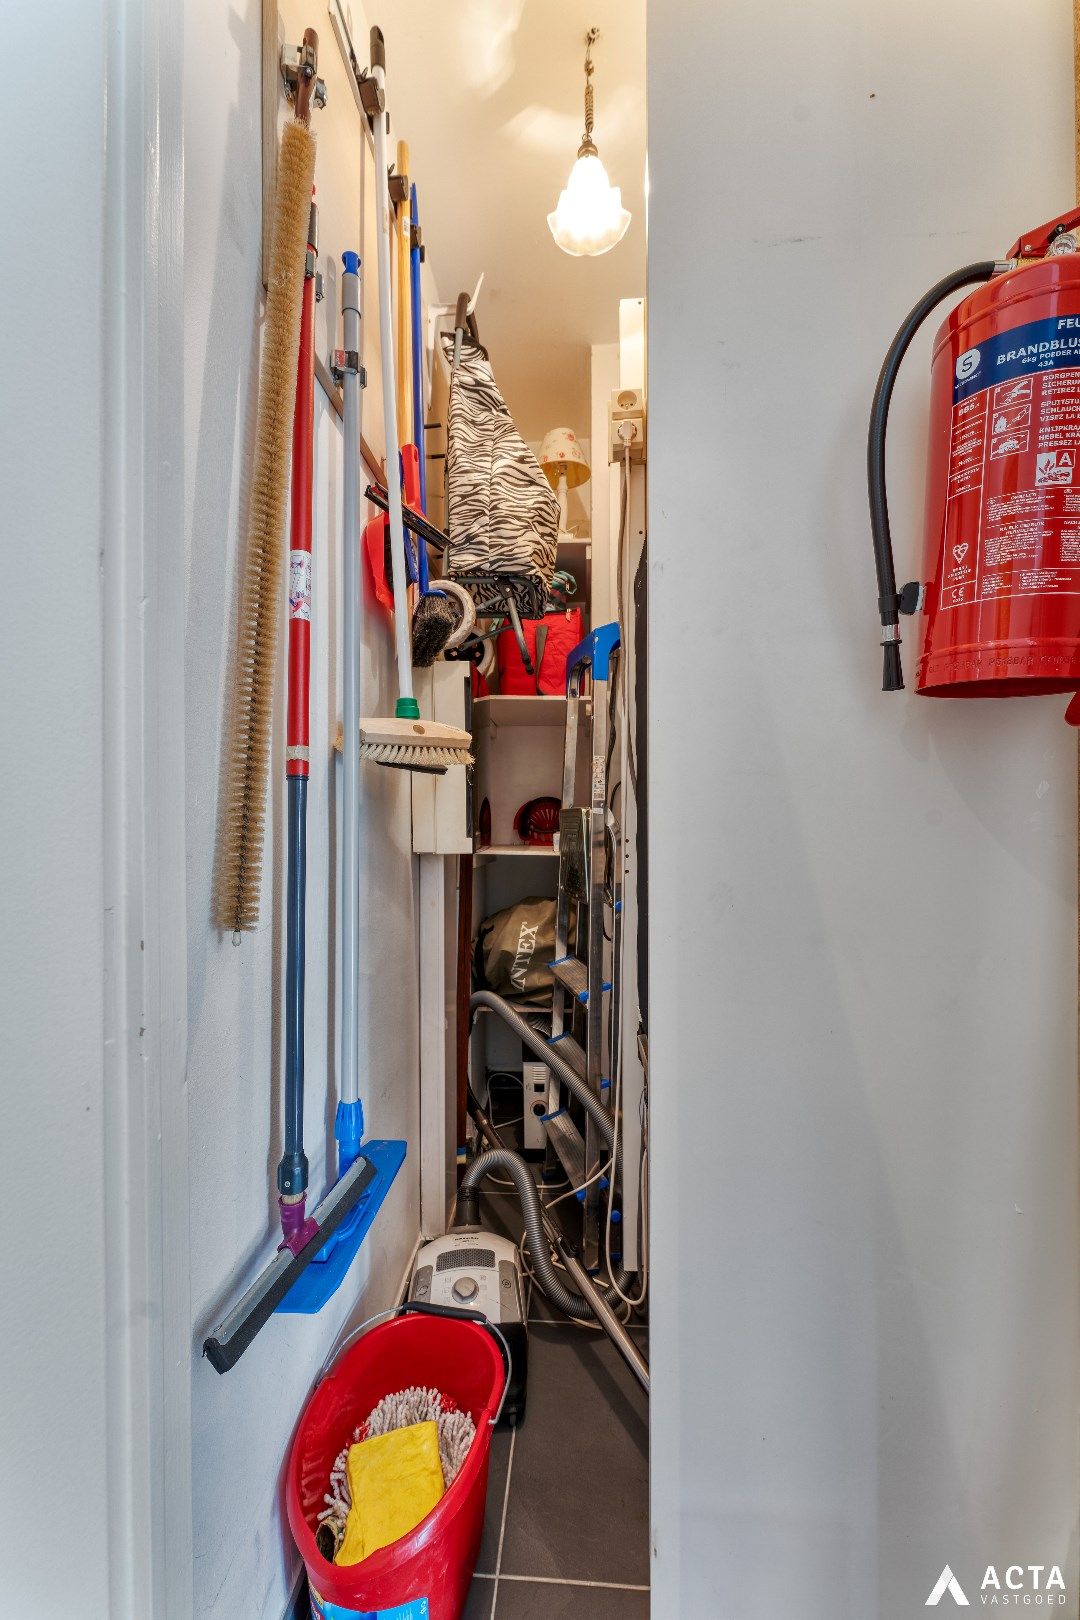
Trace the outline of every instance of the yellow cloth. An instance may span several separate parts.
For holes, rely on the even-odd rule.
[[[437,1423],[426,1420],[352,1445],[348,1451],[347,1470],[351,1499],[344,1537],[334,1561],[339,1565],[353,1565],[414,1529],[439,1501],[445,1490],[439,1454]]]

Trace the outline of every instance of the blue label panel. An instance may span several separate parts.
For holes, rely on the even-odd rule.
[[[954,404],[995,384],[1061,367],[1080,367],[1080,315],[1061,315],[1022,325],[997,335],[961,354],[957,360],[954,379]]]
[[[313,1620],[428,1620],[429,1609],[427,1596],[418,1598],[403,1605],[377,1611],[366,1610],[362,1611],[337,1605],[322,1597],[312,1588],[310,1592],[311,1612]]]

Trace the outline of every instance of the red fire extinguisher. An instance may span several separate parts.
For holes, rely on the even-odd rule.
[[[898,616],[925,610],[922,645],[916,671],[916,692],[931,696],[995,697],[1074,692],[1066,719],[1080,725],[1080,247],[1078,208],[1020,238],[1004,261],[971,264],[940,281],[912,310],[889,350],[875,389],[868,440],[868,485],[884,656],[883,691],[903,689]],[[899,366],[919,326],[944,299],[974,282],[981,284],[952,311],[937,334],[933,350],[923,578],[897,590],[885,484],[885,441],[889,405]]]

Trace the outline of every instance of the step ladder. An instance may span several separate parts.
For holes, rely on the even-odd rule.
[[[551,964],[554,983],[550,1042],[600,1100],[610,1106],[610,1041],[615,1025],[610,1004],[610,975],[619,908],[618,828],[608,806],[608,756],[611,674],[621,641],[618,624],[607,624],[591,632],[569,655],[567,666],[567,702],[560,815],[555,957]],[[553,1079],[545,1125],[548,1142],[574,1187],[583,1188],[583,1262],[589,1270],[598,1267],[607,1176],[594,1179],[607,1154],[595,1124],[587,1118],[584,1138],[560,1100],[557,1083]],[[576,803],[582,711],[589,725],[587,760],[587,803]],[[616,842],[611,862],[606,860],[608,837]]]

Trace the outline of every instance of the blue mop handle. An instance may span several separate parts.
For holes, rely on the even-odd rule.
[[[277,1176],[279,1194],[296,1197],[306,1191],[308,1166],[304,1149],[304,1014],[305,985],[306,849],[307,776],[290,775],[287,780],[288,807],[287,858],[285,1037],[285,1067],[286,1075],[283,1154]]]
[[[415,184],[410,187],[411,250],[410,255],[411,290],[413,435],[418,454],[421,510],[426,514],[426,454],[424,432],[425,407],[423,381],[422,316],[421,303],[421,267],[422,252],[420,242],[417,191]],[[426,596],[430,591],[429,561],[426,542],[417,536],[418,575],[421,594]]]

